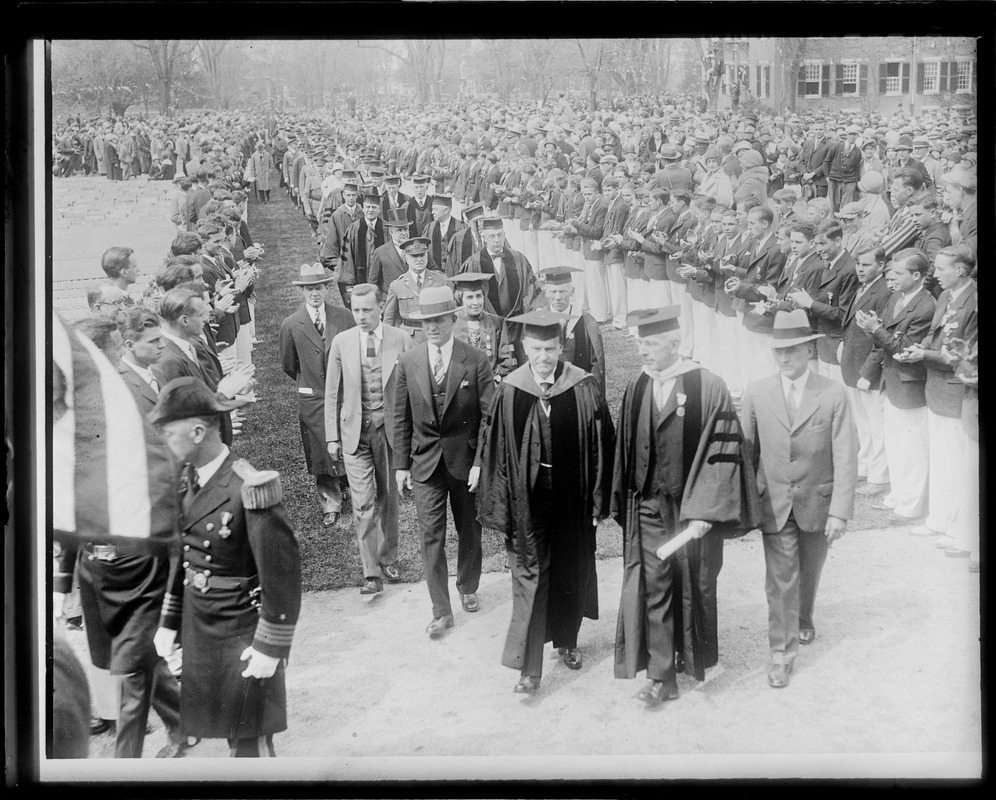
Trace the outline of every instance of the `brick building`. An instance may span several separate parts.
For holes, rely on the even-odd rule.
[[[719,100],[719,108],[730,106],[730,90],[738,73],[750,94],[780,112],[793,106],[798,111],[820,106],[838,110],[852,109],[867,113],[891,113],[901,107],[908,112],[912,100],[914,108],[968,106],[974,111],[977,77],[975,39],[964,37],[856,37],[820,37],[792,40],[771,38],[727,40],[724,51],[726,76]]]

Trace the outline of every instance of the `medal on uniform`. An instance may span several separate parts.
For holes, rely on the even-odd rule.
[[[228,526],[228,523],[232,521],[233,515],[231,512],[226,511],[221,514],[221,527],[217,533],[224,539],[226,539],[231,535],[232,531]]]
[[[679,418],[685,416],[685,409],[684,407],[687,396],[682,393],[677,393],[676,398],[678,406],[676,410],[676,414]]]

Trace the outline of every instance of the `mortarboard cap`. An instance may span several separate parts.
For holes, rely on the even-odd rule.
[[[631,327],[636,326],[638,336],[644,337],[680,329],[680,319],[681,309],[680,305],[672,305],[660,308],[643,309],[630,313],[627,318],[627,325]]]
[[[457,284],[457,288],[461,289],[474,291],[482,289],[486,281],[495,277],[495,275],[490,273],[474,272],[464,272],[452,276],[451,281]]]
[[[557,266],[545,268],[539,271],[539,276],[547,285],[560,285],[572,283],[572,273],[583,272],[579,268],[568,266]]]
[[[447,195],[437,194],[432,197],[431,200],[432,205],[440,205],[452,208],[453,202],[452,196]]]
[[[544,341],[560,337],[562,328],[561,324],[572,318],[568,315],[556,313],[547,308],[542,308],[509,318],[508,322],[520,323],[524,326],[523,335]]]
[[[485,212],[484,204],[480,203],[477,203],[466,207],[463,211],[464,220],[469,223],[483,216]]]
[[[501,218],[497,217],[487,217],[482,220],[480,224],[482,232],[493,231],[504,231]]]

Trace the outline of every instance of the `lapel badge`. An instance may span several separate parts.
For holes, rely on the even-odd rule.
[[[460,388],[465,388],[469,386],[469,380],[465,380],[460,384]]]
[[[223,539],[227,539],[231,535],[232,531],[228,526],[234,515],[230,512],[226,511],[221,514],[221,521],[222,525],[218,532]]]
[[[676,396],[677,405],[676,414],[679,418],[685,416],[685,404],[687,397],[685,394],[678,392]]]

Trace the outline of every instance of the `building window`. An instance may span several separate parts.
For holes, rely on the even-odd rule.
[[[851,63],[845,63],[842,65],[842,85],[840,94],[845,95],[858,95],[858,79],[859,65],[855,62]]]
[[[940,61],[926,61],[924,64],[923,94],[935,94],[939,92],[940,80]]]
[[[973,64],[971,60],[958,60],[957,65],[956,85],[955,88],[956,93],[970,93],[972,90],[972,76]]]
[[[905,61],[886,61],[879,64],[879,94],[897,96],[906,94],[909,90],[910,72],[910,64]]]
[[[805,80],[804,95],[807,97],[820,97],[821,62],[807,62],[805,65]]]
[[[755,96],[759,99],[766,99],[770,98],[770,79],[771,69],[770,65],[756,65],[755,74]]]

